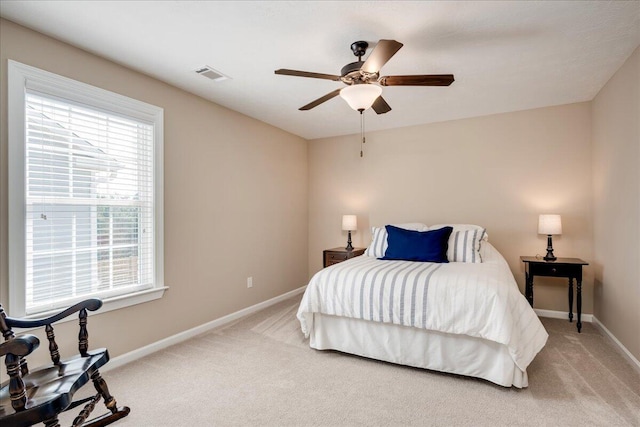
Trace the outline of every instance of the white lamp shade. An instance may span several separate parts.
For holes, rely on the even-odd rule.
[[[340,95],[349,105],[353,109],[357,111],[368,109],[382,93],[382,89],[380,86],[373,84],[353,84],[355,85],[347,86],[340,91]]]
[[[556,214],[539,214],[538,233],[548,235],[562,235],[562,229],[561,216]]]
[[[342,224],[342,230],[347,231],[353,231],[357,230],[357,216],[355,215],[343,215]]]

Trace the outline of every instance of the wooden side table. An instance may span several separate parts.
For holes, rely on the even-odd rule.
[[[352,250],[347,250],[343,247],[338,247],[336,248],[328,249],[323,251],[323,267],[327,267],[331,265],[339,263],[351,258],[362,255],[367,248],[355,248]]]
[[[582,267],[589,264],[580,258],[558,258],[554,261],[546,261],[541,257],[525,256],[521,256],[520,260],[525,263],[525,296],[532,307],[534,299],[533,294],[534,277],[539,276],[568,278],[569,284],[568,290],[569,308],[569,321],[572,322],[573,318],[573,280],[576,280],[577,329],[580,333],[582,325],[581,320],[582,296]]]

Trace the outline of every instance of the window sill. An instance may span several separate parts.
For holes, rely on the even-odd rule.
[[[144,290],[130,294],[107,298],[102,299],[103,303],[102,307],[98,310],[94,312],[88,311],[89,316],[97,315],[135,305],[152,301],[163,297],[164,293],[170,287],[164,286],[156,288]],[[20,318],[25,320],[42,319],[59,313],[65,309],[56,309],[27,316]],[[73,321],[77,321],[78,317],[73,315],[55,323],[58,324]],[[21,333],[39,328],[20,328],[17,332]]]

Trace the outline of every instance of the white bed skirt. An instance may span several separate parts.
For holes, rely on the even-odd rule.
[[[310,347],[320,350],[334,350],[398,364],[480,378],[487,380],[502,386],[522,388],[528,386],[528,374],[516,366],[506,346],[498,343],[464,335],[455,335],[391,324],[314,313],[310,334]]]

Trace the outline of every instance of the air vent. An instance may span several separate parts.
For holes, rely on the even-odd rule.
[[[218,71],[209,66],[206,65],[194,71],[197,72],[196,73],[210,79],[214,81],[221,81],[226,80],[231,78]]]

